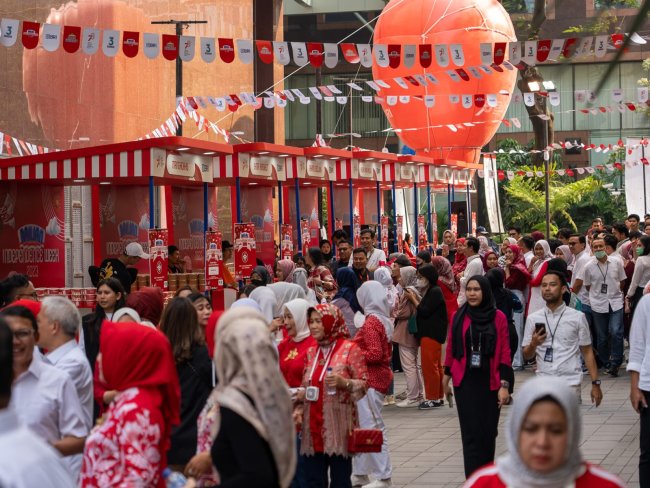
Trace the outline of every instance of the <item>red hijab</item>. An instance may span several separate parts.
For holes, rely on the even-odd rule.
[[[455,255],[455,260],[452,269],[454,276],[455,276],[464,271],[467,265],[467,258],[463,252],[457,251]],[[458,238],[456,242],[459,243],[465,244],[466,241],[465,238]]]
[[[205,331],[205,339],[209,354],[211,358],[214,356],[215,340],[215,335],[217,323],[219,319],[224,313],[225,311],[221,310],[213,311],[208,320]]]
[[[510,245],[509,248],[512,252],[514,257],[513,262],[511,265],[511,269],[515,268],[524,273],[529,274],[528,270],[526,266],[524,257],[519,246],[515,245]]]
[[[115,323],[104,321],[101,328],[100,349],[102,356],[102,369],[107,389],[121,391],[134,387],[152,391],[160,395],[161,413],[166,423],[163,434],[165,453],[171,445],[170,436],[172,426],[180,424],[180,406],[181,402],[179,381],[171,347],[166,336],[157,330],[134,323]]]
[[[327,303],[325,304],[320,304],[308,310],[308,318],[311,313],[311,310],[317,310],[322,316],[322,321],[324,329],[325,337],[321,342],[330,344],[340,338],[349,338],[349,332],[346,326],[341,310],[334,305]]]
[[[498,257],[497,253],[492,250],[489,250],[491,251],[487,251],[481,258],[483,263],[484,270],[485,272],[490,271],[488,270],[492,268],[488,268],[487,261],[488,257],[491,255]]]

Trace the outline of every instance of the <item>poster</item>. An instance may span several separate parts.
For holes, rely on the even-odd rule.
[[[403,216],[401,215],[396,215],[397,236],[398,252],[403,254]]]
[[[289,224],[282,224],[281,229],[281,258],[283,259],[292,260],[294,252],[293,241],[292,237],[293,231],[293,226]]]
[[[36,287],[45,287],[60,288],[65,287],[65,227],[64,190],[62,186],[20,184],[20,189],[17,183],[1,183],[0,188],[0,251],[2,255],[0,270],[0,276],[4,279],[11,271],[28,275]]]
[[[454,236],[458,236],[458,214],[452,212],[451,217],[450,229]]]
[[[149,242],[148,237],[149,223],[149,189],[145,186],[117,186],[113,185],[107,186],[99,185],[99,211],[100,226],[98,236],[102,245],[103,255],[94,256],[95,264],[99,264],[103,259],[120,256],[123,252],[126,245],[131,242],[139,242],[143,247],[144,251],[148,252]],[[149,263],[145,260],[141,260],[136,266],[140,274],[149,274]]]
[[[183,262],[185,272],[202,272],[205,262],[204,252],[206,245],[204,241],[204,196],[202,188],[179,187],[173,186],[171,188],[173,233],[174,242],[169,242],[179,248]],[[211,188],[208,194],[208,221],[207,228],[217,229],[217,210],[216,191]]]
[[[388,241],[389,241],[388,236],[389,229],[388,224],[388,216],[384,215],[381,218],[380,234],[381,236],[381,248],[384,252],[386,256],[389,256]]]
[[[472,232],[471,232],[473,236],[476,236],[477,222],[477,215],[475,211],[472,211],[471,214],[471,228]]]
[[[234,223],[234,248],[235,280],[243,280],[249,278],[253,269],[256,265],[256,252],[255,225],[252,223]]]
[[[208,231],[205,235],[205,272],[206,290],[212,290],[221,289],[223,286],[223,278],[222,269],[223,265],[222,242],[222,236],[221,232],[215,231]]]
[[[284,221],[292,223],[292,236],[294,249],[298,249],[299,239],[302,243],[302,238],[300,234],[302,228],[300,222],[301,219],[307,219],[312,226],[312,217],[315,211],[316,219],[315,225],[318,219],[318,190],[314,187],[301,187],[299,193],[299,199],[300,215],[297,217],[296,204],[296,195],[295,188],[288,187],[287,191],[288,205],[288,217]],[[316,231],[313,236],[318,242],[319,236],[317,229],[313,229]],[[310,236],[312,235],[310,230]]]
[[[425,216],[421,214],[417,217],[418,227],[417,225],[418,233],[418,250],[427,250],[428,246],[428,241],[425,222]]]
[[[302,218],[300,222],[301,222],[301,230],[300,228],[301,236],[302,254],[304,255],[310,247],[312,239],[310,229],[310,222],[306,218]]]
[[[353,248],[357,248],[361,246],[360,235],[361,228],[360,227],[360,218],[358,214],[354,214],[353,219]]]
[[[241,220],[254,224],[254,232],[250,235],[257,241],[256,257],[260,258],[268,267],[274,263],[275,259],[273,205],[273,200],[272,196],[273,190],[271,187],[242,187],[241,196]]]
[[[432,221],[433,235],[433,244],[434,248],[437,248],[439,242],[438,239],[439,238],[438,231],[437,213],[436,212],[432,212],[431,217]]]
[[[168,288],[168,229],[151,229],[148,231],[149,249],[149,270],[151,286],[160,288],[166,292]]]

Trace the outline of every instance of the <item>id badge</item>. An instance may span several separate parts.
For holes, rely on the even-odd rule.
[[[601,294],[607,294],[608,290],[608,285],[605,283],[604,282],[601,286],[601,291],[600,289]]]
[[[544,362],[553,362],[553,348],[551,347],[547,347],[544,357]]]
[[[308,388],[307,386],[305,393],[305,397],[307,401],[314,402],[318,401],[319,395],[319,388],[314,386],[309,386]]]
[[[479,351],[472,351],[471,358],[470,367],[473,368],[480,368],[481,366],[481,355]]]

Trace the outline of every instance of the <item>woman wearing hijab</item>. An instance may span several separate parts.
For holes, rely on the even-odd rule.
[[[277,351],[270,338],[264,317],[251,307],[241,306],[223,314],[217,325],[215,340],[215,361],[218,383],[211,397],[217,407],[212,429],[216,434],[211,450],[212,459],[220,478],[220,487],[227,488],[248,486],[263,487],[288,487],[293,479],[296,462],[295,438],[291,416],[291,400],[284,380],[277,366]]]
[[[529,283],[532,278],[525,264],[525,260],[520,248],[515,244],[507,247],[504,255],[506,259],[504,264],[505,280],[505,288],[514,293],[521,303],[525,305],[526,301],[524,297]],[[513,366],[515,370],[523,369],[524,362],[521,350],[521,345],[524,333],[524,311],[520,312],[514,312],[513,317],[514,325],[517,332],[517,347],[514,353]]]
[[[497,268],[499,267],[498,262],[498,255],[494,251],[490,249],[482,256],[483,266],[486,273],[491,269]]]
[[[366,361],[367,369],[367,394],[357,402],[360,429],[381,429],[383,433],[383,445],[380,453],[359,454],[353,458],[353,486],[367,486],[370,482],[369,475],[373,475],[376,480],[371,486],[378,488],[391,486],[392,468],[388,449],[387,430],[381,415],[384,399],[392,382],[393,374],[391,366],[392,352],[391,340],[394,326],[389,305],[384,286],[376,281],[369,281],[362,284],[356,294],[363,312],[356,315],[361,323],[354,341],[360,348]]]
[[[257,287],[265,286],[273,282],[269,272],[268,271],[265,266],[258,265],[254,267],[250,278],[251,284]]]
[[[336,293],[336,283],[329,269],[325,264],[323,254],[319,248],[311,247],[305,255],[305,261],[309,269],[307,284],[309,288],[314,290],[317,300],[321,302],[324,298],[328,299]]]
[[[296,267],[295,263],[291,260],[287,259],[280,259],[276,261],[275,274],[276,279],[280,282],[291,282],[291,276],[293,272]]]
[[[393,283],[393,280],[389,268],[382,266],[374,270],[374,280],[380,283],[384,286],[384,290],[387,296],[389,306],[391,311],[395,305],[397,297],[397,290]]]
[[[283,339],[280,329],[282,322],[279,311],[278,302],[276,295],[272,290],[270,286],[262,286],[254,289],[248,297],[253,300],[258,304],[263,316],[266,321],[270,332],[274,335],[274,339],[277,344]]]
[[[136,324],[104,322],[101,329],[100,354],[97,359],[100,379],[107,389],[119,392],[108,408],[104,422],[96,427],[86,439],[80,481],[81,487],[124,486],[138,485],[162,488],[166,485],[161,473],[167,466],[166,454],[171,444],[170,439],[172,427],[180,422],[179,411],[181,402],[179,382],[171,348],[167,338],[159,331]]]
[[[480,245],[479,250],[479,254],[481,258],[484,258],[486,255],[491,249],[487,237],[480,235],[482,236],[478,236],[478,240]]]
[[[308,283],[308,274],[306,268],[296,267],[290,276],[290,282],[299,285],[303,290],[305,292],[307,301],[314,305],[318,304],[315,293],[313,289],[309,288]]]
[[[436,255],[441,256],[448,260],[451,265],[455,264],[455,259],[457,254],[456,243],[456,237],[454,233],[450,230],[444,230],[442,237],[442,243],[440,247],[436,250]]]
[[[431,263],[438,274],[438,285],[442,291],[447,309],[448,323],[451,323],[451,318],[458,308],[457,297],[457,293],[458,289],[452,268],[452,267],[448,260],[439,256],[434,256]]]
[[[467,258],[464,253],[466,246],[466,242],[465,238],[460,238],[456,240],[456,251],[455,261],[452,267],[453,275],[454,275],[457,287],[458,288],[460,284],[460,280],[467,266]]]
[[[469,477],[475,470],[494,460],[500,407],[509,401],[509,384],[505,378],[512,376],[507,318],[503,313],[496,309],[489,281],[485,276],[477,275],[469,278],[466,285],[467,302],[456,312],[448,335],[445,363],[444,390],[448,399],[452,394],[450,383],[452,379],[456,398],[463,449],[465,476]]]
[[[367,366],[359,345],[352,341],[346,340],[348,332],[339,309],[331,304],[320,304],[308,310],[308,324],[312,336],[318,345],[308,350],[303,382],[306,393],[304,401],[297,404],[294,417],[301,428],[301,449],[309,488],[326,488],[330,479],[330,486],[351,487],[352,459],[348,450],[349,430],[358,427],[356,402],[366,394]]]
[[[508,451],[497,459],[496,463],[479,470],[465,483],[465,488],[495,488],[518,487],[541,488],[621,488],[625,486],[621,480],[601,468],[584,461],[580,448],[581,422],[579,406],[575,391],[559,378],[540,376],[527,381],[518,391],[517,400],[509,413],[506,425],[506,440]]]
[[[507,249],[512,245],[517,246],[517,240],[511,237],[506,237],[501,245],[500,250],[501,255],[499,256],[498,263],[499,267],[504,268],[505,264],[506,258],[505,254]]]
[[[348,267],[343,267],[338,269],[336,273],[337,291],[331,303],[340,309],[351,338],[356,335],[357,329],[354,320],[354,315],[361,310],[357,298],[357,291],[359,287],[359,282],[353,270]]]
[[[417,287],[422,298],[420,300],[413,291],[406,290],[407,296],[417,307],[416,319],[417,327],[417,336],[420,342],[425,399],[417,408],[424,410],[440,407],[444,404],[444,395],[442,387],[443,372],[442,357],[442,345],[446,341],[448,322],[448,318],[445,300],[442,291],[438,285],[438,273],[430,263],[417,269]]]
[[[547,270],[548,261],[553,258],[548,242],[542,238],[535,243],[534,250],[534,254],[529,267],[529,271],[531,275],[527,309],[526,313],[528,315],[541,309],[546,305],[541,293],[541,281]]]
[[[330,241],[326,239],[322,239],[319,244],[319,247],[323,255],[324,261],[325,263],[329,263],[332,261],[333,257],[332,246]]]
[[[398,344],[399,357],[406,381],[406,398],[397,404],[398,408],[417,407],[423,402],[423,386],[422,373],[418,357],[420,344],[419,339],[409,330],[408,323],[417,313],[416,301],[421,299],[420,293],[416,286],[417,282],[416,269],[410,265],[400,268],[399,281],[401,289],[395,309],[395,324],[392,342]],[[418,298],[414,301],[409,299],[407,289]],[[445,258],[437,257],[447,263],[451,267]]]

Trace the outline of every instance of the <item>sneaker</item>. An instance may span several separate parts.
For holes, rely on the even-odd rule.
[[[395,398],[397,401],[401,401],[407,399],[408,393],[405,391],[402,392],[395,396]]]
[[[384,406],[393,405],[396,403],[395,400],[395,396],[393,395],[386,395],[383,404]]]
[[[354,487],[361,487],[366,485],[370,482],[370,478],[366,475],[358,476],[360,475],[352,475],[351,480],[353,488]]]
[[[421,403],[418,407],[418,409],[422,410],[426,410],[441,407],[444,405],[441,401],[431,400],[426,400]]]
[[[606,373],[615,378],[619,376],[619,369],[617,366],[616,368],[612,367]]]
[[[387,488],[392,487],[392,483],[391,479],[388,479],[384,480],[377,480],[373,481],[369,484],[363,485],[363,488]]]
[[[421,401],[416,399],[417,400],[413,400],[405,399],[396,404],[397,407],[404,408],[418,407],[420,405]]]

